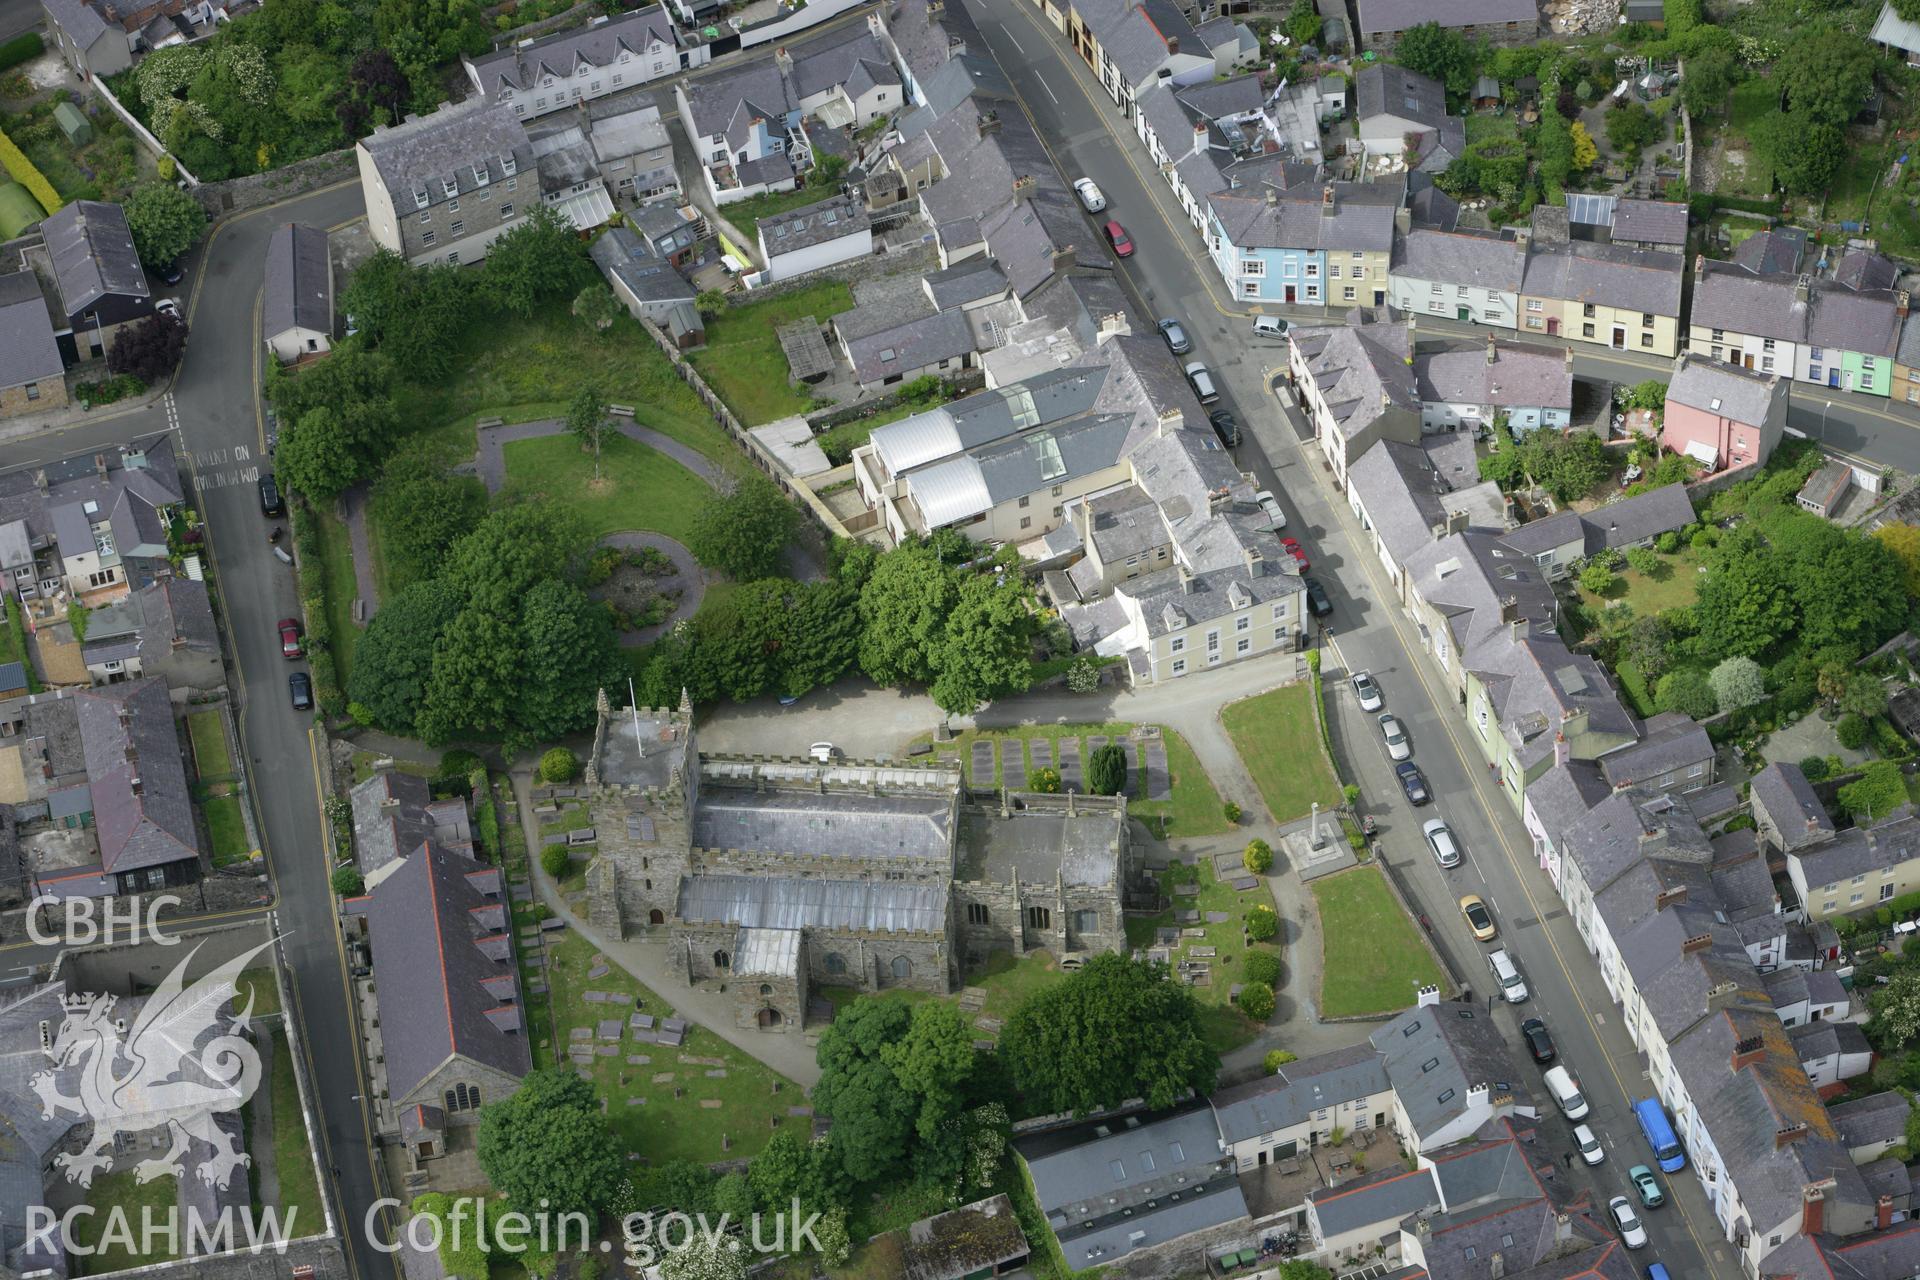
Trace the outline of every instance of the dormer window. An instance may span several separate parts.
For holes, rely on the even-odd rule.
[[[490,183],[490,170],[486,164],[477,164],[472,167],[472,175],[476,185],[484,187]]]
[[[509,153],[500,157],[503,173],[508,176],[512,176],[516,173],[517,169],[516,161],[513,155]]]
[[[425,209],[429,202],[429,193],[426,186],[422,185],[415,188],[414,193],[417,208]]]
[[[456,176],[443,177],[443,192],[448,199],[458,195],[458,185]]]

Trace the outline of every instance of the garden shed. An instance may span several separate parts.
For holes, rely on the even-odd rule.
[[[61,102],[55,106],[52,118],[66,140],[72,146],[84,146],[93,140],[94,132],[91,124],[83,113],[70,102]]]

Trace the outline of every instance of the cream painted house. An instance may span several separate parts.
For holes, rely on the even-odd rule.
[[[1535,245],[1528,259],[1520,291],[1520,329],[1526,333],[1671,358],[1678,352],[1684,260],[1680,255],[1615,245],[1576,242],[1556,245]]]

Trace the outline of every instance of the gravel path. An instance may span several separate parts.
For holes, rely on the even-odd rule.
[[[341,495],[340,502],[343,518],[349,531],[354,567],[357,595],[364,601],[365,617],[370,621],[378,606],[377,591],[366,514],[367,492],[364,486],[356,486]]]

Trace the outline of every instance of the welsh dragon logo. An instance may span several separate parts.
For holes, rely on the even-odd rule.
[[[54,1066],[31,1078],[46,1120],[67,1116],[94,1122],[88,1144],[78,1153],[61,1152],[54,1161],[73,1183],[89,1187],[96,1172],[110,1167],[120,1134],[135,1135],[165,1127],[169,1150],[135,1165],[136,1180],[143,1183],[168,1174],[182,1176],[191,1141],[199,1141],[213,1153],[198,1162],[198,1177],[222,1190],[251,1160],[238,1138],[215,1123],[217,1114],[236,1111],[255,1093],[262,1072],[258,1052],[247,1036],[253,1009],[252,992],[238,1014],[227,1014],[240,972],[272,942],[271,938],[187,985],[184,978],[198,945],[176,966],[140,1009],[131,1025],[113,1017],[116,996],[90,993],[65,999],[66,1015],[48,1052]],[[63,1092],[62,1083],[77,1085],[77,1095]]]

